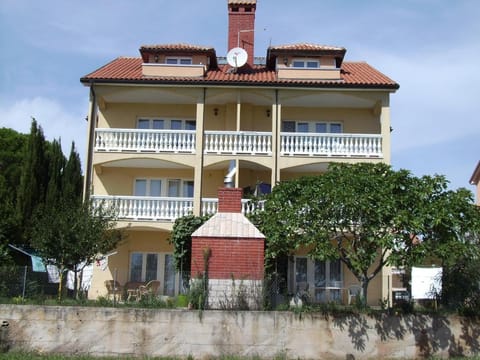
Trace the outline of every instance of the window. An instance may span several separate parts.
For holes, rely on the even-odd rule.
[[[153,196],[157,197],[162,196],[162,180],[158,179],[136,179],[135,181],[134,196]]]
[[[166,60],[166,64],[175,65],[192,65],[192,58],[182,57],[167,57]]]
[[[173,296],[176,294],[178,287],[178,281],[174,263],[174,258],[172,254],[164,253],[151,253],[133,252],[130,257],[130,277],[129,281],[142,282],[147,282],[151,280],[160,280],[163,291],[163,295]]]
[[[319,68],[320,66],[320,64],[318,60],[308,59],[294,59],[292,63],[292,66],[295,68],[311,68],[309,69],[315,68]]]
[[[342,125],[343,124],[339,123],[321,122],[319,123],[315,123],[315,132],[318,133],[342,133]]]
[[[282,131],[285,132],[315,133],[342,133],[342,123],[326,122],[316,122],[310,121],[312,122],[302,121],[282,121]]]
[[[314,297],[314,301],[319,302],[342,302],[343,280],[342,268],[340,260],[326,261],[318,261],[309,259],[306,257],[295,257],[293,269],[294,288],[293,291],[303,288],[314,289],[310,292]]]
[[[196,123],[194,120],[174,119],[161,119],[151,118],[153,119],[145,118],[140,118],[137,122],[137,129],[149,129],[160,130],[164,129],[169,130],[196,130]]]
[[[342,290],[343,282],[342,284],[341,264],[340,260],[334,260],[332,261],[315,261],[314,265],[315,269],[314,277],[315,293],[315,300],[318,302],[327,302],[331,301],[340,302],[342,301]]]
[[[135,179],[134,188],[134,196],[167,197],[185,197],[192,198],[194,190],[194,183],[192,180],[174,179],[150,179],[141,178]]]

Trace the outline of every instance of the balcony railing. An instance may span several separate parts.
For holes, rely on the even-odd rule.
[[[124,151],[147,152],[195,153],[195,130],[151,130],[129,129],[96,129],[95,134],[95,151],[117,152]]]
[[[281,132],[281,147],[280,151],[281,155],[288,155],[292,156],[297,155],[320,156],[337,156],[348,157],[352,156],[371,157],[382,157],[382,139],[381,135],[363,134],[324,134],[302,133],[293,133]]]
[[[218,210],[218,198],[203,198],[202,200],[201,215],[215,214]],[[264,201],[255,202],[248,199],[242,199],[241,201],[242,207],[241,212],[244,214],[248,214],[252,213],[256,210],[264,211]]]
[[[280,155],[285,156],[322,156],[333,157],[337,156],[346,157],[356,156],[361,157],[383,157],[382,142],[382,136],[378,134],[340,134],[296,133],[281,132],[280,137]],[[195,153],[195,147],[196,139],[194,130],[149,130],[127,129],[96,129],[95,136],[95,151],[115,152],[128,151],[142,152]],[[204,154],[253,155],[272,156],[272,133],[268,132],[228,131],[205,131],[204,140]]]
[[[155,197],[123,196],[100,196],[96,195],[92,197],[95,206],[102,206],[112,207],[116,212],[117,217],[120,219],[143,220],[151,221],[162,220],[172,221],[178,218],[192,213],[193,209],[193,198]]]
[[[250,132],[242,131],[238,132],[232,131],[205,131],[204,153],[229,154],[272,155],[272,133],[268,132]]]
[[[106,206],[115,210],[118,219],[125,219],[145,221],[173,221],[178,218],[193,213],[193,198],[163,197],[118,196],[108,196],[92,195],[94,206]],[[218,203],[218,199],[214,198],[204,198],[202,201],[202,215],[217,213]],[[252,202],[248,199],[242,199],[242,213],[247,214],[252,212],[257,208],[263,211],[263,202],[256,203]]]

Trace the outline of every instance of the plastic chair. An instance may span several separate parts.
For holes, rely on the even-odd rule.
[[[354,299],[355,299],[360,296],[362,291],[362,287],[359,285],[352,285],[348,287],[348,305],[350,305],[353,298]]]
[[[140,300],[143,296],[148,295],[156,296],[158,292],[160,285],[160,281],[158,280],[152,280],[147,283],[148,284],[142,285],[141,284],[138,288],[138,297]]]
[[[106,289],[107,287],[107,298],[113,297],[114,300],[120,299],[123,297],[123,293],[124,287],[117,281],[111,280],[107,280],[104,282]]]

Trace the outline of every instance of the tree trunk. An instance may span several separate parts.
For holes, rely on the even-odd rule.
[[[77,266],[76,264],[74,267],[74,297],[77,301],[78,299],[78,282],[77,277],[78,273]]]
[[[63,267],[60,267],[59,272],[59,278],[58,295],[58,301],[60,301],[62,300],[63,284],[63,278],[64,271]]]
[[[361,279],[361,285],[362,289],[361,294],[361,299],[362,305],[363,307],[367,307],[368,286],[370,280],[367,275],[366,277],[364,274]]]

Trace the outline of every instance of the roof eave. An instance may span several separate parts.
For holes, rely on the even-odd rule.
[[[257,87],[302,88],[322,88],[361,89],[370,89],[394,91],[399,90],[399,84],[386,84],[382,85],[378,84],[354,84],[342,82],[326,82],[322,83],[306,82],[301,82],[263,81],[258,81],[254,82],[250,81],[216,81],[200,79],[191,80],[187,79],[183,80],[173,79],[172,80],[148,78],[149,79],[94,79],[83,77],[79,81],[86,86],[90,86],[96,84],[151,84],[180,85],[209,86],[234,86]]]
[[[470,184],[472,185],[476,185],[479,183],[480,179],[480,161],[479,161],[469,181]]]

